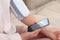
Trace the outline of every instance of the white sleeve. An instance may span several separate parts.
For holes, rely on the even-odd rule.
[[[20,35],[17,33],[13,34],[0,34],[0,40],[22,40]]]
[[[10,3],[10,7],[16,17],[20,20],[24,19],[23,18],[28,16],[29,14],[29,10],[25,4],[23,0],[11,0]]]

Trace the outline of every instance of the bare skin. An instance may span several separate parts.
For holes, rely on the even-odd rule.
[[[48,30],[46,30],[47,27],[41,29],[42,30],[37,32],[37,37],[39,35],[40,36],[40,33],[42,33],[43,35],[46,35],[42,37],[46,37],[52,39],[52,40],[57,40],[57,38],[56,35],[52,32]],[[38,21],[31,13],[29,16],[26,17],[23,20],[21,20],[23,23],[26,24],[27,26],[29,26],[35,23],[37,23]],[[23,35],[24,35],[24,33],[20,35],[22,35],[22,38],[26,39],[25,38],[28,38],[30,32],[25,33],[26,36],[25,36],[25,38],[24,37]],[[27,36],[26,34],[28,34]],[[39,33],[39,32],[41,32]],[[32,32],[31,33],[32,33]],[[39,33],[39,34],[38,33]],[[34,36],[34,35],[33,36]]]
[[[38,36],[38,35],[41,30],[39,29],[32,32],[28,32],[24,33],[21,34],[22,40],[28,40],[37,36]]]
[[[55,31],[57,32],[54,32],[57,37],[57,40],[60,40],[60,31]]]

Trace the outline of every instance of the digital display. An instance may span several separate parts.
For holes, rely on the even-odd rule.
[[[43,27],[49,25],[49,20],[50,19],[46,18],[37,23],[38,25],[39,23],[40,27]]]

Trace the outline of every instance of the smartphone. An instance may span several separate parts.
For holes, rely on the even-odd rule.
[[[50,19],[46,18],[42,20],[41,20],[35,24],[29,27],[28,28],[29,33],[30,32],[35,30],[41,28],[48,26],[50,23],[49,24],[49,20]]]

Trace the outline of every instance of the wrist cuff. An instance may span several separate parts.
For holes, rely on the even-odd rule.
[[[11,0],[10,3],[10,7],[16,17],[20,20],[24,19],[23,18],[28,16],[29,14],[29,10],[25,4],[22,0]]]

